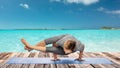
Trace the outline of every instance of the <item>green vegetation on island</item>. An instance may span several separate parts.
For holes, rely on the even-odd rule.
[[[120,30],[120,28],[116,28],[105,26],[104,26],[100,29],[111,30]]]

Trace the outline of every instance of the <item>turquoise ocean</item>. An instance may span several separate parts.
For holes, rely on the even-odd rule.
[[[0,30],[0,52],[26,52],[28,51],[24,50],[24,46],[23,45],[20,41],[21,38],[25,38],[31,45],[34,45],[43,40],[47,38],[64,34],[70,34],[74,36],[80,41],[84,44],[85,44],[85,51],[88,52],[120,52],[120,30]],[[46,46],[50,46],[52,45],[48,45]]]

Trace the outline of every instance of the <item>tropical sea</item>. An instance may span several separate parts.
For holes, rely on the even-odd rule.
[[[24,50],[24,46],[23,45],[20,41],[21,38],[25,38],[31,45],[34,45],[43,40],[47,38],[64,34],[70,34],[74,36],[85,45],[85,52],[120,52],[120,30],[0,30],[0,52],[26,52],[28,51]],[[52,45],[48,45],[46,46],[50,46]]]

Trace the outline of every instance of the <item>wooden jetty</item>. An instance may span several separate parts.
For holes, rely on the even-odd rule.
[[[35,58],[36,57],[41,57],[39,58],[44,57],[52,57],[53,55],[54,54],[50,53],[36,52],[3,52],[5,53],[0,53],[0,68],[120,68],[120,52],[85,52],[83,55],[84,58],[91,57],[102,57],[107,58],[113,62],[113,64],[6,64],[6,63],[10,58],[14,56],[17,57],[31,57]],[[58,55],[59,59],[61,57],[78,57],[78,54],[77,53],[73,53],[73,54],[61,56],[62,55]]]

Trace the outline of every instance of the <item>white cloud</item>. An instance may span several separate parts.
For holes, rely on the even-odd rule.
[[[89,5],[99,2],[99,0],[49,0],[53,2],[57,2],[70,3],[70,4],[73,3],[80,4]]]
[[[50,2],[60,2],[62,0],[50,0]]]
[[[110,11],[106,11],[106,13],[115,14],[120,14],[120,10],[114,10]]]
[[[25,4],[21,3],[20,6],[26,9],[29,9],[29,5],[27,4]]]
[[[102,7],[100,7],[96,10],[99,11],[104,11],[106,9]]]
[[[85,5],[88,5],[99,2],[99,0],[66,0],[66,2],[71,3],[77,3],[77,4],[81,3]]]
[[[102,12],[109,14],[120,14],[120,10],[109,10],[103,7],[100,7],[96,10]]]

